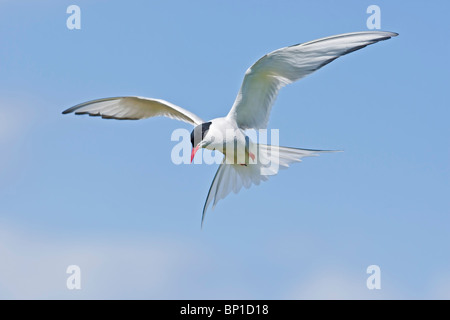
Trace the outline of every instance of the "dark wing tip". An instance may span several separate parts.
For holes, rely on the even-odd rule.
[[[61,113],[64,114],[68,114],[73,112],[73,109],[72,111],[73,108],[70,108],[65,110]]]
[[[203,228],[204,223],[205,219],[206,214],[205,216],[205,214],[207,209],[206,205],[206,201],[205,203],[202,214],[201,225],[201,231]]]
[[[87,105],[91,104],[105,101],[116,100],[121,99],[126,97],[111,97],[109,98],[104,98],[100,99],[92,100],[78,104],[74,106],[63,111],[62,114],[68,114],[73,112]],[[79,112],[74,114],[77,114],[75,115],[89,114],[89,112]],[[101,114],[95,114],[95,116],[99,116]],[[133,98],[135,97],[131,97],[129,98]]]
[[[83,104],[79,104],[69,108],[63,111],[62,114],[68,114],[73,112],[85,105],[87,104],[85,103],[81,103]]]

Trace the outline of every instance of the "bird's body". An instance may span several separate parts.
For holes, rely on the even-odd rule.
[[[246,132],[250,129],[266,129],[272,107],[279,90],[284,86],[305,77],[341,56],[360,49],[368,45],[397,36],[394,32],[366,31],[337,35],[275,50],[261,58],[246,71],[244,80],[231,110],[225,117],[217,118],[206,122],[191,112],[164,100],[139,97],[121,97],[100,99],[86,102],[67,109],[63,113],[87,114],[104,118],[134,120],[158,116],[165,116],[186,122],[194,126],[191,136],[192,149],[191,162],[200,147],[224,153],[224,158],[212,182],[203,210],[202,223],[207,209],[210,203],[214,205],[232,191],[237,193],[243,186],[247,188],[266,180],[270,176],[278,173],[278,169],[288,168],[291,162],[300,162],[303,157],[316,155],[321,152],[329,152],[322,150],[301,149],[275,146],[258,143],[249,138]]]
[[[205,146],[206,149],[213,150],[217,150],[225,154],[224,147],[231,147],[234,143],[235,140],[242,142],[243,138],[245,142],[245,133],[237,125],[235,121],[226,117],[221,117],[210,120],[211,125],[207,134],[204,141],[211,141],[211,143]]]
[[[249,159],[253,158],[254,153],[249,150],[254,150],[255,146],[254,142],[248,136],[244,131],[238,127],[236,121],[227,117],[222,117],[210,120],[211,124],[207,133],[203,140],[208,143],[203,145],[203,148],[221,152],[224,156],[224,162],[229,163],[234,163],[242,165],[249,164]]]

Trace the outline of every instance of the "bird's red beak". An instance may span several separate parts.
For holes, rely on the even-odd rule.
[[[194,148],[192,148],[191,159],[191,164],[193,160],[195,155],[199,148],[199,145],[198,145]]]

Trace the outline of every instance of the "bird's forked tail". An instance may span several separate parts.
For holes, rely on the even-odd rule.
[[[232,191],[237,194],[242,187],[249,188],[252,184],[259,185],[261,181],[267,181],[269,176],[276,175],[280,169],[287,169],[291,163],[297,162],[301,162],[303,157],[316,156],[320,153],[337,152],[340,151],[304,149],[260,144],[255,144],[250,151],[257,156],[246,165],[235,163],[229,164],[224,161],[219,167],[211,184],[206,201],[204,205],[202,217],[202,226],[205,216],[206,211],[211,202],[213,210],[219,200],[223,199]]]

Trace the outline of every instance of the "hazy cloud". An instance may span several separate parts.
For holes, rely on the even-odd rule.
[[[76,243],[65,239],[60,241],[42,235],[26,234],[22,230],[3,225],[0,229],[0,298],[8,299],[83,298],[154,298],[169,297],[172,288],[183,269],[189,265],[187,254],[188,250],[179,243],[169,243],[156,238],[123,240],[108,243],[98,238],[87,239],[84,235],[82,240]],[[66,267],[73,264],[78,265],[81,269],[81,290],[67,290],[66,285]]]

